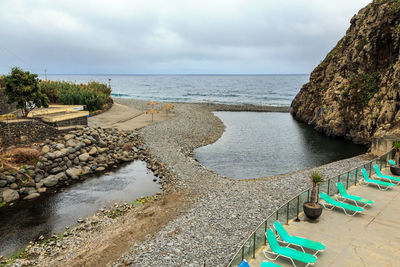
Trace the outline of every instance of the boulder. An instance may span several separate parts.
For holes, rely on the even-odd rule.
[[[5,187],[8,183],[8,181],[6,180],[0,180],[0,188],[3,187]]]
[[[68,141],[69,140],[75,138],[75,135],[71,134],[67,134],[64,136],[64,140]]]
[[[2,191],[2,195],[3,201],[7,202],[11,202],[19,199],[19,195],[17,191],[15,190],[10,189],[6,189]]]
[[[58,181],[62,181],[67,179],[67,176],[65,172],[62,172],[58,173],[56,176],[55,174],[55,179],[56,177]]]
[[[89,159],[90,155],[88,153],[84,153],[80,155],[79,154],[79,159],[81,162],[85,162]]]
[[[89,150],[89,154],[90,156],[95,155],[99,152],[98,151],[96,147],[92,147],[90,151]]]
[[[73,140],[71,139],[67,141],[66,144],[67,146],[72,148],[76,147],[76,142]]]
[[[82,174],[83,172],[83,171],[81,166],[77,166],[77,167],[67,169],[66,172],[66,173],[69,177],[73,177],[77,176],[76,177]]]
[[[50,151],[50,147],[46,145],[42,147],[42,153],[48,153]]]
[[[40,196],[40,194],[38,193],[34,193],[30,194],[22,199],[27,200],[28,200],[36,198]]]
[[[56,176],[55,175],[51,175],[41,180],[42,183],[47,187],[51,187],[57,184],[58,182],[58,180]]]

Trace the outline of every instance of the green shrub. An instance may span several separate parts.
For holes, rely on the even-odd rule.
[[[110,98],[111,93],[111,89],[105,84],[100,83],[92,81],[87,84],[76,84],[71,82],[59,81],[41,81],[41,85],[45,93],[46,93],[53,103],[58,103],[68,105],[85,105],[89,111],[93,111],[103,109],[103,107],[107,102]]]
[[[363,104],[368,104],[368,103],[374,96],[377,91],[378,93],[378,91],[380,87],[381,77],[379,73],[375,72],[376,73],[366,74],[366,73],[359,75],[353,75],[350,80],[350,83],[349,90],[359,90],[358,97],[359,101],[360,99]]]

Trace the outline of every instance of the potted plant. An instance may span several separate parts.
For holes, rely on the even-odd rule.
[[[392,173],[392,174],[396,175],[400,175],[400,167],[399,163],[400,159],[400,141],[394,141],[392,147],[393,148],[392,157],[396,163],[396,165],[392,165],[391,164],[390,169]]]
[[[322,205],[318,203],[317,198],[317,185],[321,184],[324,180],[321,174],[317,172],[313,172],[310,177],[312,185],[313,185],[310,198],[310,201],[303,204],[303,208],[305,215],[309,218],[313,220],[317,219],[321,214],[323,209]]]

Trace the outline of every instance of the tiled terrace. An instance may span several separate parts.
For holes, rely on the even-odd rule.
[[[314,266],[400,266],[400,186],[396,186],[386,191],[380,191],[377,187],[362,185],[353,186],[348,189],[349,194],[361,196],[375,201],[374,205],[368,208],[361,214],[351,217],[345,215],[342,210],[336,209],[332,211],[324,209],[323,213],[319,219],[315,222],[309,221],[302,216],[300,222],[290,222],[289,225],[285,225],[286,230],[292,235],[304,237],[317,241],[323,242],[327,246],[326,250],[318,255],[318,259]],[[256,258],[250,261],[251,267],[259,267],[263,260],[267,260],[262,251],[266,247],[262,247],[257,251]],[[284,266],[292,266],[291,261],[281,257],[274,263]],[[382,172],[391,175],[388,169]],[[305,266],[301,262],[295,262],[300,266]]]

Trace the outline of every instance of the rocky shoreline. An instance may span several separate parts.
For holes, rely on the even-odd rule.
[[[239,181],[224,177],[202,166],[191,156],[194,149],[214,142],[221,136],[224,130],[224,124],[209,111],[220,110],[220,105],[174,103],[176,116],[166,121],[142,128],[139,133],[150,157],[167,171],[165,182],[169,192],[186,192],[177,201],[176,208],[183,211],[180,215],[172,218],[153,234],[149,234],[142,240],[137,240],[129,246],[130,250],[111,265],[116,266],[225,266],[255,227],[287,200],[309,187],[308,177],[311,172],[317,170],[321,172],[327,177],[332,177],[367,162],[369,159],[361,156],[339,161],[315,168],[262,179]],[[66,263],[74,265],[74,257],[82,259],[77,250],[84,251],[85,247],[94,242],[92,236],[99,231],[111,231],[124,221],[126,216],[132,216],[129,212],[118,221],[112,221],[109,217],[96,215],[81,222],[73,232],[66,237],[57,239],[50,242],[32,244],[26,249],[27,260],[16,262],[23,265],[50,266],[61,266]],[[115,99],[115,102],[141,109],[149,108],[145,101],[126,99]],[[172,193],[158,196],[151,205],[157,205],[157,201],[163,201]],[[147,212],[139,208],[134,208],[131,212],[138,213]],[[191,203],[183,208],[179,203]],[[94,219],[96,226],[91,225]]]
[[[18,168],[7,171],[0,174],[0,202],[10,203],[19,200],[29,200],[38,197],[45,192],[57,187],[67,186],[80,180],[84,180],[96,173],[102,173],[109,169],[118,167],[121,163],[128,162],[139,159],[145,161],[149,169],[153,171],[154,175],[160,178],[161,187],[167,184],[168,178],[167,170],[158,162],[151,157],[142,140],[141,136],[136,131],[124,131],[116,129],[111,129],[91,128],[87,127],[81,130],[76,130],[45,141],[45,142],[32,145],[42,153],[36,164],[28,165],[24,165]]]

